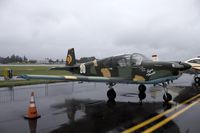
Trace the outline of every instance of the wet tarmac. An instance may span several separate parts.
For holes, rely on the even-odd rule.
[[[173,97],[173,102],[170,104],[164,104],[162,99],[163,93],[162,87],[154,87],[151,85],[147,85],[146,98],[142,104],[139,102],[137,85],[129,85],[119,84],[114,87],[117,94],[115,102],[108,102],[107,99],[106,93],[108,89],[106,85],[102,83],[67,83],[45,84],[26,86],[7,88],[0,88],[0,133],[9,133],[13,132],[28,133],[60,133],[64,132],[77,133],[81,132],[88,133],[116,133],[125,131],[143,122],[144,121],[161,114],[167,110],[172,109],[178,106],[183,102],[188,99],[199,94],[200,93],[200,89],[192,86],[191,84],[192,80],[191,76],[184,75],[184,76],[168,86],[169,90]],[[195,133],[199,131],[200,115],[199,116],[200,109],[199,102],[189,109],[173,119],[169,122],[155,131],[158,132],[165,132],[188,133]],[[30,95],[33,90],[35,95],[37,110],[41,114],[41,118],[34,120],[25,120],[23,117],[26,113],[29,103]],[[155,121],[135,132],[141,132],[155,125],[159,121]],[[163,116],[159,122],[169,117],[183,108],[183,107]],[[187,103],[182,106],[187,107]]]

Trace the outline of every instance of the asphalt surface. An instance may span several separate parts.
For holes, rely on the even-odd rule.
[[[171,112],[165,114],[159,119],[143,126],[134,132],[141,132],[146,131],[155,125],[162,125],[153,131],[158,132],[194,133],[199,132],[200,128],[199,124],[200,122],[200,117],[199,113],[200,111],[199,100],[200,96],[197,96],[200,92],[200,88],[192,87],[192,76],[183,75],[181,78],[168,86],[169,90],[173,97],[173,101],[168,104],[163,104],[163,91],[162,87],[147,85],[146,98],[144,99],[142,104],[139,102],[137,85],[127,85],[121,84],[114,86],[117,96],[115,102],[108,102],[107,99],[106,93],[108,89],[106,85],[102,83],[59,83],[46,85],[45,84],[7,88],[0,88],[0,133],[8,133],[15,132],[26,133],[30,132],[45,133],[60,133],[65,132],[76,133],[80,132],[89,133],[109,133],[128,132],[147,120],[152,118],[156,118],[159,114],[163,114],[167,111],[172,110]],[[34,91],[35,95],[37,110],[41,114],[41,118],[34,120],[25,120],[23,117],[26,113],[29,104],[30,96],[32,91]],[[171,118],[171,116],[181,112],[181,114],[174,116],[169,122],[165,123],[166,119]],[[191,101],[183,104],[184,101],[193,97],[197,97]],[[164,123],[164,125],[158,124],[160,122]]]

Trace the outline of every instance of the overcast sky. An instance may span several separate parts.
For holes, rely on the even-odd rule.
[[[77,58],[84,56],[95,56],[98,58],[115,55],[138,52],[143,54],[149,57],[153,54],[158,54],[160,60],[183,60],[200,55],[200,0],[70,0],[0,0],[0,56],[8,56],[14,53],[21,56],[25,55],[29,58],[38,59],[43,59],[46,57],[50,57],[54,59],[59,58],[65,58],[68,48],[75,47]]]

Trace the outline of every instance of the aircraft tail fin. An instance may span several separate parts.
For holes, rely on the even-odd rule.
[[[70,48],[72,49],[68,49],[68,53],[66,59],[66,66],[72,66],[76,64],[76,60],[75,55],[74,48]]]

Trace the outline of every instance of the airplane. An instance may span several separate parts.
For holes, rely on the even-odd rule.
[[[195,87],[196,86],[200,86],[200,76],[199,78],[200,70],[200,56],[197,56],[199,57],[188,59],[190,60],[188,60],[184,62],[191,65],[191,69],[186,70],[186,72],[184,73],[194,74]]]
[[[153,61],[149,59],[142,54],[138,53],[120,55],[118,56],[114,56],[98,60],[96,59],[92,61],[78,64],[76,61],[75,55],[74,48],[68,50],[68,53],[66,59],[66,65],[63,67],[55,67],[50,70],[64,70],[68,71],[72,73],[72,75],[62,76],[36,75],[32,75],[24,74],[17,77],[23,78],[28,80],[31,79],[59,80],[65,81],[92,82],[102,82],[107,84],[109,89],[107,92],[107,96],[110,101],[115,100],[116,96],[116,93],[113,87],[114,86],[119,83],[124,84],[139,84],[138,88],[140,101],[146,97],[145,90],[146,92],[146,88],[145,84],[161,85],[164,89],[164,93],[163,98],[165,102],[169,102],[172,98],[171,94],[168,93],[167,84],[171,81],[175,80],[181,76],[182,72],[191,68],[191,65],[187,64],[188,63],[173,61],[175,62],[159,61]]]

